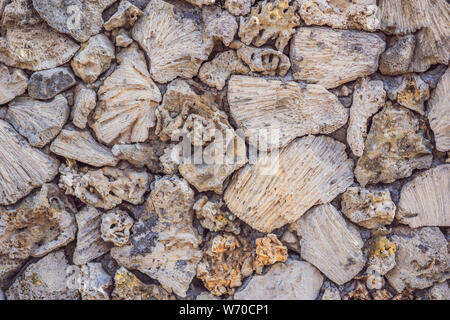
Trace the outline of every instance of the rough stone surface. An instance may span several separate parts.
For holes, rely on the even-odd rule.
[[[101,256],[109,251],[111,247],[111,245],[103,241],[100,229],[102,221],[102,217],[103,213],[95,208],[90,206],[86,206],[80,211],[75,216],[78,227],[77,241],[73,257],[74,264],[79,265],[84,265],[96,258]]]
[[[92,89],[87,88],[84,84],[80,84],[75,87],[74,94],[74,104],[72,109],[71,116],[72,121],[75,126],[81,129],[85,129],[89,116],[96,106],[96,98],[97,100],[96,92]]]
[[[112,277],[102,269],[101,263],[89,263],[80,267],[81,275],[80,283],[81,285],[79,290],[81,295],[81,300],[109,300],[109,296],[107,290],[113,283]]]
[[[224,5],[227,11],[236,16],[244,16],[250,13],[251,5],[254,4],[255,0],[225,0],[225,4]]]
[[[429,111],[428,116],[430,126],[434,134],[436,142],[436,148],[440,151],[450,151],[450,106],[449,102],[450,90],[450,69],[447,68],[446,73],[442,76],[433,92],[428,104]]]
[[[245,62],[249,66],[251,71],[260,73],[263,75],[268,75],[273,76],[277,75],[281,76],[285,76],[291,66],[288,56],[279,51],[268,48],[257,48],[249,46],[243,46],[237,50],[237,54],[241,60]]]
[[[179,2],[176,8],[173,4],[160,0],[152,0],[148,5],[144,12],[144,17],[137,22],[132,31],[132,36],[146,52],[150,60],[150,74],[154,80],[161,83],[165,83],[169,82],[177,77],[190,78],[196,76],[202,62],[207,59],[213,48],[213,39],[205,31],[201,23],[201,10],[188,5],[183,5]],[[182,17],[191,17],[186,19]]]
[[[12,100],[16,97],[24,93],[27,89],[27,85],[28,77],[26,73],[19,69],[10,68],[0,63],[0,105],[5,104]]]
[[[71,66],[77,76],[87,83],[94,83],[98,77],[110,67],[111,60],[115,58],[115,52],[114,47],[109,38],[102,34],[91,37],[87,42],[82,44],[81,48],[77,55],[72,59]]]
[[[410,73],[405,75],[389,81],[388,88],[388,95],[391,100],[395,100],[401,105],[414,111],[424,116],[425,110],[424,104],[430,97],[430,92],[428,84],[422,80],[420,76],[416,74]]]
[[[362,156],[358,161],[355,171],[355,176],[359,183],[363,186],[367,184],[375,184],[379,182],[387,183],[391,183],[399,179],[409,177],[414,169],[425,169],[430,167],[432,159],[430,143],[424,135],[424,126],[416,115],[411,111],[400,106],[388,104],[383,110],[373,117],[371,127],[366,140],[364,152]]]
[[[225,205],[222,199],[214,196],[210,200],[206,195],[202,195],[194,204],[193,209],[195,211],[197,219],[198,219],[202,227],[207,229],[211,231],[223,231],[238,234],[240,233],[239,221],[232,213],[225,209]]]
[[[68,287],[68,280],[69,276],[67,270],[69,265],[63,251],[60,251],[50,254],[35,263],[30,265],[14,282],[6,292],[7,300],[78,300],[80,295],[77,289]]]
[[[320,272],[312,265],[304,261],[289,260],[284,264],[279,263],[271,267],[269,271],[263,275],[257,275],[252,278],[243,290],[238,291],[234,296],[235,299],[244,300],[315,300],[323,283],[324,278]]]
[[[370,239],[367,243],[368,249],[366,253],[367,255],[367,271],[366,269],[367,277],[366,284],[367,288],[371,290],[375,289],[379,290],[383,288],[385,282],[383,277],[386,273],[394,268],[396,264],[395,255],[397,248],[395,244],[387,239],[385,236],[377,236]]]
[[[228,99],[230,107],[230,113],[238,125],[244,132],[249,143],[261,150],[269,150],[279,147],[284,147],[295,138],[310,134],[328,134],[343,126],[348,120],[348,110],[344,108],[337,98],[320,85],[301,85],[295,82],[284,82],[276,80],[267,80],[262,78],[241,76],[234,76],[229,80],[228,93]],[[267,137],[261,136],[261,130],[269,130]]]
[[[31,99],[27,97],[21,97],[17,98],[9,104],[5,119],[11,123],[14,127],[22,136],[26,137],[30,144],[35,147],[41,148],[46,145],[57,136],[68,119],[70,111],[66,98],[62,95],[58,95],[52,100],[47,102]]]
[[[414,54],[415,44],[415,35],[407,35],[405,36],[400,36],[391,38],[388,42],[386,51],[382,53],[380,57],[379,68],[381,73],[387,75],[399,75],[408,72],[410,64]]]
[[[58,94],[68,89],[76,84],[76,80],[70,68],[64,67],[60,67],[48,70],[40,71],[33,73],[29,80],[28,87],[28,93],[31,98],[37,99],[46,100],[50,99],[54,97]]]
[[[0,172],[0,205],[10,205],[29,194],[33,189],[39,187],[46,182],[53,180],[57,174],[59,165],[58,161],[37,149],[30,146],[27,141],[16,132],[11,125],[0,119],[0,162],[2,170]]]
[[[344,145],[328,137],[320,136],[308,136],[294,141],[277,154],[271,154],[258,158],[254,164],[248,164],[234,175],[225,193],[224,198],[228,207],[235,215],[253,228],[263,232],[269,232],[284,225],[295,221],[303,215],[308,209],[317,204],[329,202],[353,183],[353,161],[347,158]]]
[[[124,0],[121,0],[117,11],[106,23],[105,21],[104,27],[108,32],[116,28],[120,28],[122,27],[127,28],[131,28],[135,23],[143,14],[141,10],[128,1]]]
[[[350,111],[350,116],[347,133],[347,141],[354,155],[361,157],[364,150],[364,144],[367,134],[367,126],[370,119],[381,108],[385,105],[386,97],[386,93],[383,86],[383,82],[378,80],[371,81],[366,78],[362,78],[357,84],[353,93],[353,102]]]
[[[238,29],[238,24],[235,19],[230,13],[215,6],[211,6],[203,8],[202,13],[202,18],[205,28],[205,33],[211,37],[215,40],[221,41],[225,46],[229,46],[233,40],[236,33]]]
[[[104,241],[113,243],[116,246],[121,246],[125,245],[129,243],[130,234],[130,230],[133,225],[133,219],[124,211],[117,209],[110,212],[104,214],[101,218],[100,231],[101,229],[101,237]]]
[[[114,166],[120,161],[111,153],[111,150],[96,141],[92,136],[89,131],[76,129],[68,125],[51,144],[50,149],[53,153],[64,157],[68,159],[76,160],[80,162],[88,164],[95,167]]]
[[[441,231],[435,227],[427,227],[416,229],[411,229],[407,227],[396,227],[389,239],[395,243],[397,248],[396,257],[396,267],[386,274],[386,277],[391,286],[399,293],[406,289],[422,289],[427,288],[438,282],[442,282],[450,278],[449,266],[450,258],[447,247],[448,243]]]
[[[295,34],[291,43],[290,56],[293,71],[293,75],[296,80],[302,80],[312,83],[320,84],[326,88],[333,88],[348,82],[374,73],[378,68],[378,59],[380,55],[385,49],[385,43],[380,36],[360,31],[346,30],[334,30],[330,28],[320,27],[300,27]]]
[[[139,168],[146,167],[152,172],[155,173],[163,172],[162,165],[160,161],[160,157],[164,154],[164,150],[167,146],[167,144],[160,141],[156,143],[117,144],[112,148],[112,152],[114,156],[122,160],[126,160],[134,166]]]
[[[446,301],[450,300],[450,288],[448,282],[444,282],[442,283],[438,283],[433,286],[430,291],[429,296],[430,300],[446,300]]]
[[[301,254],[302,258],[314,265],[331,280],[339,285],[341,285],[350,280],[360,272],[365,264],[365,258],[362,251],[363,241],[358,230],[355,226],[348,223],[332,204],[323,204],[312,209],[297,222],[300,235]]]
[[[428,170],[417,176],[412,180],[404,185],[401,192],[398,211],[396,217],[401,223],[408,224],[411,228],[415,228],[425,226],[450,226],[450,165],[444,164]]]

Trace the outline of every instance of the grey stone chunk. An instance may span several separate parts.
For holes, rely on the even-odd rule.
[[[81,287],[80,285],[79,291],[81,295],[81,300],[109,300],[109,295],[107,289],[113,285],[113,280],[111,276],[103,270],[101,263],[89,263],[80,267],[80,281]]]
[[[53,69],[35,72],[30,78],[28,85],[28,93],[32,98],[45,100],[50,99],[54,97],[58,94],[68,89],[76,84],[76,80],[70,68],[64,67],[59,67]]]
[[[400,37],[394,37],[388,41],[388,48],[380,57],[380,64],[379,68],[382,74],[389,75],[399,75],[408,72],[410,64],[414,54],[415,42],[415,35],[407,35]]]
[[[0,105],[7,103],[12,100],[17,96],[21,95],[26,91],[27,87],[28,76],[22,70],[10,68],[0,63]]]

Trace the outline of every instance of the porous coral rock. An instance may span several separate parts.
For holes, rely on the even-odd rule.
[[[367,288],[371,289],[376,289],[378,290],[382,288],[384,284],[384,279],[383,277],[386,273],[394,268],[396,264],[395,257],[395,253],[397,249],[396,244],[388,240],[385,236],[378,236],[373,238],[368,241],[367,260],[367,268],[366,272],[368,276],[367,277],[366,284]]]
[[[74,0],[70,1],[50,0],[33,0],[33,6],[42,18],[53,28],[59,32],[69,35],[79,42],[86,42],[90,37],[100,33],[103,23],[102,12],[117,0]]]
[[[324,290],[321,300],[341,300],[340,292],[339,292],[338,288],[329,281],[326,281],[323,286]]]
[[[117,270],[114,279],[114,289],[112,293],[112,300],[172,300],[175,298],[165,290],[159,286],[154,284],[145,284],[139,280],[136,276],[126,269],[122,267]]]
[[[6,292],[7,300],[77,300],[81,297],[76,287],[72,288],[69,284],[69,278],[70,274],[67,272],[69,265],[63,251],[62,250],[49,254],[35,263],[28,266],[25,270],[13,283]]]
[[[201,252],[198,248],[202,240],[192,225],[193,216],[192,207],[194,203],[194,193],[186,181],[174,176],[165,176],[155,181],[152,191],[146,203],[146,213],[133,225],[130,245],[115,247],[111,250],[111,256],[122,266],[129,269],[137,270],[159,281],[164,289],[184,298],[194,276],[197,265],[201,259]]]
[[[37,257],[41,257],[54,250],[64,246],[75,239],[76,227],[74,214],[77,210],[71,201],[65,196],[62,193],[55,184],[44,184],[40,190],[26,198],[17,204],[5,207],[0,207],[0,254],[8,255],[10,259],[25,259],[30,256]]]
[[[84,265],[98,257],[102,256],[110,250],[111,245],[102,240],[102,235],[100,229],[102,221],[102,217],[103,213],[95,208],[90,206],[86,206],[80,211],[75,216],[78,227],[76,246],[73,255],[73,262],[77,265]]]
[[[73,159],[90,165],[96,167],[115,166],[120,160],[112,155],[111,150],[96,141],[88,130],[79,130],[69,125],[64,128],[55,140],[51,143],[50,150],[54,153],[64,157],[67,159]]]
[[[389,238],[397,246],[396,259],[396,266],[386,274],[386,278],[394,289],[399,293],[407,289],[422,289],[427,288],[438,282],[443,282],[450,278],[450,257],[447,246],[447,241],[441,231],[436,227],[426,227],[415,229],[411,229],[407,227],[396,227]]]
[[[16,97],[24,93],[27,89],[27,85],[28,77],[25,72],[19,69],[10,68],[0,63],[0,105],[5,104],[12,100]]]
[[[255,0],[225,0],[224,6],[227,11],[236,16],[244,16],[250,13],[251,5],[254,4]]]
[[[275,39],[275,47],[282,52],[288,43],[291,37],[295,32],[295,27],[300,26],[300,17],[298,14],[299,5],[297,0],[265,0],[258,3],[252,8],[249,17],[240,17],[240,23],[239,36],[242,42],[248,45],[252,44],[258,47],[262,46],[270,40]]]
[[[79,291],[81,295],[81,300],[109,300],[109,296],[107,290],[111,286],[113,285],[113,281],[110,275],[104,271],[100,263],[89,263],[80,267],[80,287]]]
[[[59,186],[66,194],[75,196],[85,203],[98,208],[109,210],[126,201],[136,205],[141,204],[144,200],[144,195],[148,190],[152,176],[145,172],[127,168],[115,167],[104,167],[100,169],[94,170],[87,167],[83,167],[78,170],[62,164],[59,170],[61,174],[59,182]]]
[[[342,212],[353,222],[366,228],[373,229],[392,223],[395,215],[396,207],[395,203],[391,199],[389,190],[373,191],[359,187],[349,187],[342,196]]]
[[[250,70],[239,58],[234,50],[231,50],[219,53],[214,59],[209,62],[205,62],[200,68],[198,77],[199,77],[201,81],[211,87],[214,87],[219,90],[222,90],[226,83],[229,77],[233,74],[248,74]]]
[[[124,211],[117,209],[104,214],[101,218],[101,223],[100,227],[101,233],[101,237],[104,241],[111,242],[116,246],[121,246],[125,245],[129,243],[130,234],[130,230],[133,224],[133,219]]]
[[[269,150],[284,147],[295,138],[309,134],[325,134],[333,132],[344,125],[348,118],[348,110],[343,107],[338,98],[319,85],[302,85],[292,81],[286,82],[275,80],[267,80],[263,78],[244,76],[232,76],[228,85],[228,100],[230,107],[230,113],[238,125],[244,132],[248,140],[249,144],[261,150]]]
[[[401,105],[412,110],[424,115],[424,103],[430,98],[430,93],[428,84],[423,81],[419,75],[410,73],[398,78],[393,81],[390,81],[390,85],[388,91],[389,99],[397,101]]]
[[[320,272],[313,266],[309,263],[304,261],[298,261],[290,259],[285,264],[279,263],[272,266],[266,274],[252,277],[246,287],[235,294],[233,298],[245,300],[249,299],[254,300],[315,300],[323,283],[324,278]]]
[[[143,14],[141,10],[128,1],[124,0],[121,0],[117,11],[104,25],[105,30],[110,31],[116,28],[120,28],[122,27],[127,28],[131,28],[135,23]]]
[[[1,283],[19,271],[26,259],[10,259],[8,255],[4,255],[0,254],[0,285],[4,285]]]
[[[295,221],[314,205],[329,202],[353,183],[353,161],[347,158],[344,145],[328,137],[322,136],[308,136],[293,141],[278,154],[274,153],[258,157],[254,164],[248,164],[234,175],[224,195],[225,202],[232,213],[255,229],[264,232],[269,232],[284,225]]]
[[[203,29],[201,14],[201,10],[188,5],[176,1],[177,5],[160,0],[152,0],[145,9],[144,16],[135,25],[132,31],[132,36],[146,52],[150,60],[150,74],[155,81],[162,83],[166,83],[171,81],[177,77],[186,78],[191,78],[197,75],[201,63],[207,59],[213,48],[213,39]]]
[[[109,38],[103,34],[99,34],[90,38],[87,42],[83,43],[80,50],[71,62],[71,66],[77,76],[87,83],[92,83],[96,81],[99,76],[109,68],[111,62],[115,57],[115,49]]]
[[[396,217],[401,223],[408,224],[411,228],[415,228],[425,226],[450,226],[450,164],[444,164],[428,170],[417,176],[412,180],[403,185],[401,192],[398,211]]]
[[[380,23],[378,13],[377,0],[371,0],[341,1],[339,0],[299,0],[300,7],[299,12],[306,25],[327,25],[339,29],[359,29],[373,32],[379,28]]]
[[[354,225],[348,223],[332,204],[325,204],[315,207],[297,221],[299,233],[301,237],[300,243],[301,249],[301,257],[315,266],[331,280],[339,285],[341,285],[349,281],[362,270],[366,262],[363,254],[362,249],[364,243],[358,230]]]
[[[429,293],[429,299],[432,300],[446,300],[446,301],[450,300],[450,290],[448,282],[441,282],[443,283],[438,283],[434,285],[431,289]]]
[[[320,27],[300,27],[295,34],[291,43],[290,52],[290,56],[294,79],[322,85],[326,88],[333,88],[361,77],[367,76],[375,72],[378,68],[378,60],[380,55],[385,49],[385,41],[378,35],[360,31],[348,30],[335,30],[330,28]]]
[[[57,136],[66,122],[69,116],[70,108],[66,99],[63,95],[58,95],[53,100],[44,102],[45,101],[34,100],[27,97],[21,97],[17,98],[10,103],[6,115],[5,120],[9,121],[22,136],[26,137],[30,144],[35,147],[41,148],[47,144]]]
[[[251,71],[260,73],[263,75],[268,75],[273,76],[277,75],[281,76],[285,76],[291,66],[289,58],[281,52],[270,48],[257,48],[249,46],[243,46],[237,50],[237,54],[239,58],[243,61],[249,66]]]
[[[238,29],[238,24],[235,19],[231,14],[217,6],[212,6],[203,8],[202,13],[202,19],[205,27],[203,31],[215,40],[220,40],[225,46],[229,46],[233,40],[236,33]]]
[[[382,74],[389,75],[398,75],[403,74],[408,72],[410,64],[414,54],[415,44],[415,35],[407,35],[405,36],[400,36],[394,37],[388,40],[386,51],[381,54],[379,64],[379,69]]]
[[[223,231],[238,234],[240,233],[239,221],[228,211],[223,209],[224,203],[222,199],[217,199],[217,197],[209,199],[206,195],[202,195],[194,204],[193,209],[195,211],[197,219],[198,219],[202,227],[207,229],[211,231]]]
[[[112,149],[112,153],[118,158],[122,160],[126,160],[134,166],[141,168],[145,166],[153,173],[158,173],[163,172],[162,165],[160,161],[160,157],[164,155],[164,150],[168,144],[160,141],[152,141],[152,143],[121,144],[114,145]]]
[[[372,300],[372,299],[364,283],[360,281],[355,281],[353,290],[347,294],[344,298],[344,300]]]
[[[201,279],[206,288],[214,295],[219,296],[226,294],[233,295],[236,289],[241,286],[243,279],[249,276],[253,273],[254,265],[254,257],[250,245],[244,238],[225,233],[226,234],[218,234],[205,245],[202,261],[197,265],[197,278]]]
[[[378,80],[371,81],[364,77],[363,79],[359,80],[353,92],[353,102],[350,111],[350,118],[347,133],[347,141],[354,155],[361,157],[364,150],[364,144],[367,134],[367,127],[369,119],[381,108],[385,105],[386,97],[386,93],[383,86],[383,82]]]
[[[74,103],[71,114],[72,124],[81,129],[85,129],[90,113],[95,109],[97,96],[95,91],[93,89],[87,88],[84,84],[80,83],[75,87],[74,94]]]
[[[40,71],[33,73],[29,80],[28,87],[28,93],[31,98],[45,100],[50,99],[54,97],[58,94],[68,89],[76,84],[76,80],[70,68],[64,67],[59,67],[57,68]]]
[[[256,263],[262,266],[275,264],[277,262],[286,262],[288,256],[288,252],[287,248],[280,241],[275,234],[267,234],[264,238],[260,238],[256,239]]]
[[[440,79],[435,90],[434,90],[428,103],[428,119],[436,141],[436,149],[440,151],[450,151],[450,106],[449,102],[450,88],[450,70],[448,67],[444,74]]]
[[[130,35],[126,30],[122,29],[115,35],[115,42],[116,46],[121,47],[127,47],[133,43],[133,40]]]
[[[91,126],[95,132],[100,142],[107,144],[143,142],[149,138],[149,129],[155,125],[155,109],[162,98],[159,89],[150,77],[147,68],[147,64],[143,53],[138,47],[136,43],[124,49],[118,54],[117,59],[120,65],[116,69],[105,81],[98,91],[99,102],[93,116],[93,122]]]
[[[29,194],[34,188],[39,187],[46,182],[52,181],[58,172],[59,162],[41,151],[30,146],[27,141],[18,134],[9,123],[0,119],[0,166],[3,170],[0,170],[0,205],[10,205]]]
[[[386,183],[391,183],[399,179],[409,177],[414,169],[422,169],[429,168],[432,162],[431,145],[424,135],[424,125],[416,115],[411,111],[400,106],[388,103],[381,111],[373,117],[371,127],[365,143],[365,148],[362,156],[358,161],[355,171],[355,176],[361,185],[374,184],[381,182]]]

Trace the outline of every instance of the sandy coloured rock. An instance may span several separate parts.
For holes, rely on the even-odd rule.
[[[411,228],[415,228],[425,226],[429,226],[450,227],[450,164],[444,164],[428,170],[422,173],[404,185],[401,191],[399,206],[396,217],[402,224],[408,224]]]
[[[389,190],[373,191],[359,187],[349,187],[343,195],[341,204],[344,215],[352,222],[369,229],[375,229],[392,223],[396,210],[396,205],[391,199]]]
[[[17,98],[10,103],[7,111],[5,119],[11,123],[14,127],[22,136],[26,137],[30,144],[35,147],[41,148],[46,145],[57,136],[68,119],[70,111],[66,98],[62,95],[58,95],[53,100],[44,102],[45,101],[34,100],[27,97],[21,97]]]
[[[239,221],[232,213],[225,209],[225,205],[222,199],[217,196],[213,196],[210,200],[206,195],[202,195],[194,204],[193,209],[202,227],[207,229],[211,231],[223,231],[238,234],[240,233]]]
[[[355,177],[362,186],[369,184],[375,184],[380,182],[387,183],[391,183],[399,179],[409,177],[414,169],[425,169],[430,167],[433,157],[431,154],[431,144],[424,135],[424,125],[416,115],[411,111],[400,106],[389,103],[380,112],[373,117],[371,127],[365,143],[365,148],[362,156],[358,161],[355,170]]]
[[[111,152],[111,150],[96,141],[88,130],[79,130],[69,125],[65,127],[52,143],[49,149],[54,153],[69,159],[75,160],[95,167],[114,166],[120,161]]]
[[[130,230],[133,225],[133,219],[124,211],[116,209],[106,213],[101,217],[101,226],[100,224],[101,237],[104,241],[113,243],[116,246],[121,246],[125,245],[129,243],[130,234]]]
[[[112,300],[173,300],[174,298],[165,290],[161,287],[157,285],[153,284],[145,284],[139,280],[136,276],[125,268],[121,267],[117,271],[114,278],[114,289],[112,292]]]
[[[256,238],[256,247],[255,252],[256,254],[255,259],[255,263],[261,266],[274,264],[278,262],[286,262],[288,255],[288,251],[287,247],[282,244],[275,234],[268,234],[263,238]]]
[[[122,160],[126,160],[127,161],[134,166],[139,168],[146,167],[153,173],[158,173],[163,172],[162,165],[160,161],[160,157],[164,154],[164,150],[167,146],[167,144],[158,140],[153,143],[120,144],[114,145],[112,150],[113,155]]]
[[[103,34],[99,34],[92,37],[86,42],[81,45],[81,49],[71,62],[71,66],[77,76],[87,83],[92,83],[96,81],[98,77],[110,67],[111,62],[115,57],[115,50],[111,40]]]
[[[400,36],[394,37],[388,40],[387,47],[386,51],[381,54],[379,64],[379,69],[382,74],[389,75],[398,75],[403,74],[408,72],[414,53],[415,45],[415,35],[406,35],[404,36]]]
[[[77,289],[69,287],[69,275],[68,271],[69,265],[62,249],[54,253],[49,254],[35,263],[28,266],[25,270],[13,283],[6,292],[7,300],[78,300],[80,295]]]
[[[225,46],[229,46],[233,40],[236,33],[238,29],[238,24],[233,16],[228,12],[216,6],[209,6],[202,9],[202,18],[205,28],[204,30],[207,35],[213,39],[221,41]]]
[[[224,6],[227,11],[236,16],[244,16],[251,12],[250,11],[252,4],[254,4],[255,0],[225,0],[225,2]]]
[[[77,83],[75,77],[70,69],[66,67],[59,67],[57,68],[40,71],[33,73],[29,80],[28,85],[28,93],[31,98],[45,100],[51,99],[60,93],[68,89],[73,86]]]
[[[281,52],[270,48],[259,48],[248,46],[243,46],[237,50],[237,54],[239,58],[243,61],[249,66],[251,71],[260,73],[263,75],[268,75],[273,76],[277,75],[281,76],[285,76],[291,66],[290,62],[289,57],[285,55]]]
[[[3,285],[3,282],[10,277],[14,276],[20,269],[26,260],[22,259],[10,259],[8,255],[4,255],[0,254],[0,285]]]
[[[213,60],[206,62],[200,67],[198,78],[204,83],[211,87],[214,87],[219,90],[223,89],[227,81],[232,74],[248,74],[250,70],[239,58],[234,50],[230,50],[223,52],[219,53]]]
[[[12,100],[17,96],[22,95],[27,89],[27,85],[28,77],[25,72],[19,69],[10,68],[0,63],[0,105],[5,104]]]
[[[325,136],[308,136],[293,141],[278,153],[258,157],[254,164],[248,164],[235,174],[225,192],[224,199],[230,211],[253,228],[263,232],[268,232],[297,220],[310,208],[317,204],[327,203],[346,190],[353,182],[353,161],[347,158],[345,151],[345,145]]]
[[[450,105],[449,101],[450,91],[450,70],[449,67],[440,79],[435,90],[434,90],[428,103],[428,119],[436,141],[436,149],[440,151],[450,151]]]
[[[362,249],[364,243],[358,230],[355,226],[347,222],[339,211],[332,204],[324,204],[314,208],[297,221],[298,231],[301,237],[300,243],[301,247],[301,257],[319,269],[328,278],[340,286],[350,280],[362,270],[366,261]]]
[[[99,34],[103,26],[102,12],[117,0],[98,0],[94,1],[88,0],[75,0],[71,1],[49,0],[33,0],[33,6],[42,18],[47,22],[49,26],[64,34],[68,34],[78,42],[85,42],[92,36]]]
[[[259,48],[270,40],[275,39],[275,45],[276,49],[282,52],[287,45],[291,37],[295,32],[295,28],[300,25],[300,17],[298,13],[299,5],[297,0],[265,0],[258,3],[252,8],[249,17],[240,17],[240,23],[239,36],[242,42],[248,45],[252,44]]]
[[[102,269],[101,263],[89,263],[80,267],[80,287],[79,291],[81,295],[81,300],[109,300],[109,297],[107,289],[113,285],[113,281],[111,276]]]
[[[138,47],[136,43],[124,49],[118,54],[117,59],[120,65],[116,69],[104,82],[98,91],[99,100],[93,116],[93,123],[90,125],[95,132],[99,141],[108,145],[119,143],[143,142],[149,138],[149,129],[155,125],[155,109],[162,98],[159,89],[150,77],[147,69],[147,65],[145,57],[142,51]]]
[[[77,127],[81,129],[85,129],[90,113],[95,109],[97,96],[95,90],[87,88],[84,84],[80,83],[75,87],[74,94],[74,103],[71,114],[72,123]]]
[[[242,300],[315,300],[323,283],[324,278],[320,272],[313,266],[309,263],[304,261],[298,261],[290,259],[285,263],[279,263],[271,267],[266,274],[253,276],[245,288],[237,292],[234,296],[235,299]]]
[[[193,216],[192,207],[194,203],[194,193],[185,180],[171,176],[165,176],[155,181],[153,189],[146,203],[146,214],[133,225],[130,245],[115,247],[111,250],[111,256],[117,261],[120,266],[130,269],[137,270],[159,281],[164,289],[181,297],[185,297],[190,284],[195,274],[196,267],[201,258],[201,252],[198,248],[202,240],[192,225]]]
[[[367,268],[366,272],[367,276],[366,283],[367,288],[371,290],[375,289],[380,290],[384,286],[385,282],[383,277],[386,273],[394,268],[396,264],[395,255],[397,248],[395,244],[387,239],[385,236],[376,236],[376,237],[369,239],[367,243],[368,249],[366,253],[367,257]]]
[[[263,78],[243,76],[231,76],[228,87],[228,99],[230,107],[230,112],[237,124],[244,132],[249,144],[261,150],[279,148],[284,147],[295,138],[310,134],[328,134],[343,126],[348,120],[348,110],[343,107],[338,98],[319,85],[302,85],[292,81],[284,82],[277,80],[267,80]],[[260,133],[267,130],[267,137]]]
[[[115,43],[117,47],[123,47],[123,48],[127,47],[133,43],[133,38],[132,40],[131,36],[127,30],[121,29],[115,36]]]
[[[152,0],[145,9],[144,15],[135,25],[132,31],[132,36],[146,52],[150,60],[150,73],[153,80],[161,83],[165,83],[169,82],[177,77],[186,78],[191,78],[197,75],[199,69],[202,62],[208,59],[213,47],[213,40],[205,31],[201,23],[201,9],[185,4],[178,2],[176,8],[173,4],[160,0]]]
[[[0,167],[3,169],[0,172],[0,205],[10,205],[29,194],[32,190],[54,179],[58,172],[59,162],[41,151],[30,146],[27,141],[16,132],[10,124],[5,121],[0,119]]]
[[[75,219],[74,215],[76,211],[74,204],[61,192],[55,184],[44,184],[40,190],[26,198],[17,204],[5,207],[0,207],[0,255],[4,254],[9,256],[10,259],[25,259],[31,256],[36,257],[41,257],[56,249],[64,246],[75,239],[76,227]]]
[[[109,251],[112,246],[104,241],[103,241],[100,229],[102,220],[103,213],[94,207],[86,206],[80,211],[75,216],[78,227],[76,246],[73,255],[73,262],[77,265],[83,265],[101,256]]]
[[[330,28],[320,27],[300,27],[297,30],[291,42],[290,55],[293,73],[293,77],[297,80],[303,80],[310,83],[315,83],[323,86],[326,88],[333,88],[361,77],[367,76],[375,72],[378,68],[378,60],[380,55],[385,49],[385,42],[380,36],[362,31],[346,30],[335,30]]]
[[[118,8],[116,12],[104,25],[105,30],[110,31],[116,28],[120,28],[122,27],[127,28],[131,28],[135,23],[143,14],[141,10],[128,1],[124,0],[121,0]]]
[[[364,150],[364,144],[367,134],[367,128],[370,118],[381,108],[385,105],[386,97],[386,93],[383,86],[383,82],[378,80],[371,81],[367,78],[363,78],[357,82],[353,94],[353,100],[350,112],[350,116],[347,134],[347,142],[354,155],[361,157]]]
[[[75,196],[85,203],[92,206],[108,210],[113,208],[125,201],[129,202],[136,205],[144,203],[144,194],[148,191],[150,182],[152,178],[148,173],[127,168],[115,167],[104,167],[100,169],[93,170],[87,167],[78,169],[69,167],[62,164],[59,170],[61,174],[59,182],[59,186],[66,194]]]
[[[393,230],[393,234],[389,238],[397,246],[396,259],[396,266],[385,275],[391,286],[399,293],[406,289],[422,289],[427,288],[438,282],[443,282],[450,278],[450,256],[447,249],[448,244],[442,232],[436,227],[427,227],[415,229],[411,229],[407,227],[398,227]]]
[[[377,1],[375,0],[338,1],[332,0],[299,0],[300,7],[299,12],[306,25],[327,25],[337,29],[358,29],[372,32],[378,30],[380,23],[378,13]]]

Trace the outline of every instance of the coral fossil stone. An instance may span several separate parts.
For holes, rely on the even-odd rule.
[[[436,142],[436,149],[440,151],[450,151],[450,69],[448,68],[441,78],[429,101],[429,110],[428,117],[431,129],[433,130]]]
[[[312,83],[316,83],[328,88],[333,88],[342,84],[373,73],[378,69],[378,58],[385,48],[385,43],[380,36],[361,31],[345,30],[335,30],[330,28],[320,27],[299,27],[291,42],[290,55],[294,78],[297,80],[303,80]]]
[[[203,61],[207,59],[213,48],[213,41],[212,37],[204,32],[202,24],[201,10],[186,4],[178,3],[176,5],[160,0],[152,0],[147,7],[142,18],[136,23],[132,31],[132,36],[141,46],[146,52],[150,60],[150,72],[153,79],[158,82],[162,83],[166,83],[178,77],[187,78],[191,78],[197,75],[200,66]]]
[[[345,145],[326,136],[308,136],[293,141],[278,154],[271,154],[259,157],[254,164],[248,164],[235,174],[226,190],[224,198],[230,210],[253,228],[262,232],[269,232],[284,225],[295,221],[314,205],[329,202],[353,183],[353,161],[347,158],[345,151]]]
[[[357,228],[353,225],[346,222],[342,215],[335,207],[330,204],[326,204],[316,207],[311,210],[300,219],[297,223],[299,227],[301,238],[300,242],[302,258],[314,265],[330,279],[337,284],[341,285],[350,280],[360,272],[365,264],[365,258],[361,249],[364,243]]]
[[[0,63],[0,105],[7,103],[16,97],[22,94],[26,91],[28,78],[26,74],[22,70],[16,69],[10,69],[6,66]]]
[[[99,101],[93,117],[94,122],[91,126],[94,130],[100,142],[107,144],[139,142],[143,142],[149,138],[149,129],[155,125],[155,109],[162,98],[159,90],[155,83],[150,79],[144,54],[139,50],[137,45],[135,44],[121,51],[117,58],[120,64],[116,70],[106,79],[98,91]]]
[[[282,147],[286,145],[295,138],[309,134],[327,134],[336,130],[347,122],[348,116],[348,110],[343,107],[338,98],[319,85],[309,85],[303,86],[295,82],[284,82],[276,80],[267,80],[262,78],[241,76],[233,76],[229,82],[228,91],[228,97],[231,114],[240,128],[244,130],[250,144],[255,144],[259,142],[259,148],[263,150],[266,145],[268,149]],[[268,136],[266,141],[262,141],[266,137],[260,136],[260,129],[271,130],[279,130],[279,141]]]
[[[54,178],[58,172],[59,162],[46,154],[30,146],[27,141],[16,132],[10,124],[0,119],[0,205],[6,205],[13,204],[31,192],[33,188],[38,187]]]
[[[442,165],[428,170],[419,175],[403,186],[401,193],[397,218],[402,223],[408,224],[411,228],[415,228],[423,226],[450,226],[450,165]]]

